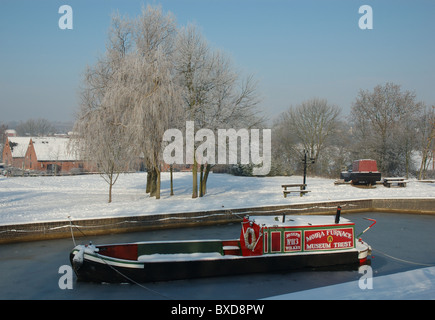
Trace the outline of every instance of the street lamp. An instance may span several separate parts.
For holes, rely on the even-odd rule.
[[[306,183],[307,165],[308,163],[313,164],[315,163],[315,158],[311,158],[311,156],[308,161],[307,154],[307,152],[304,148],[304,157],[302,161],[303,161],[304,167],[303,181],[304,187],[303,185],[303,189],[304,191],[306,187]]]

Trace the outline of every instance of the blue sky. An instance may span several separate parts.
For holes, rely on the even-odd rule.
[[[392,82],[402,85],[402,89],[415,91],[418,99],[429,105],[435,104],[435,1],[427,0],[406,1],[330,0],[168,0],[164,1],[108,0],[42,0],[38,1],[0,0],[0,122],[38,118],[61,121],[73,121],[79,103],[78,94],[82,74],[87,64],[93,64],[98,56],[103,54],[111,14],[116,10],[131,17],[139,15],[142,5],[151,4],[161,5],[165,12],[170,11],[175,15],[179,26],[192,22],[198,25],[210,43],[231,55],[239,71],[246,75],[254,74],[259,83],[259,91],[263,99],[261,107],[265,115],[272,119],[293,105],[315,97],[327,99],[329,103],[339,105],[347,115],[360,89],[373,89],[376,85]],[[59,6],[69,4],[73,10],[73,30],[62,30],[58,28]],[[373,10],[373,30],[360,30],[358,8],[363,5],[370,5]]]

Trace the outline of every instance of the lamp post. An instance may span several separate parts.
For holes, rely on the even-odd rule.
[[[307,166],[308,162],[311,164],[314,164],[315,162],[315,158],[310,158],[309,157],[309,162],[307,157],[307,152],[304,148],[304,156],[303,160],[304,168],[303,181],[304,187],[303,185],[303,190],[305,190],[306,186],[305,187],[306,183]]]

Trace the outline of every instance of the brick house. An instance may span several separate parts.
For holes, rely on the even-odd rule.
[[[7,165],[22,169],[53,173],[62,172],[69,172],[74,169],[78,171],[89,171],[93,168],[85,161],[81,160],[76,152],[72,151],[69,147],[69,138],[59,137],[8,137],[3,152],[3,162]]]
[[[5,144],[2,155],[2,162],[9,166],[23,169],[24,165],[24,159],[29,143],[30,137],[17,137],[7,136]]]
[[[25,163],[25,168],[30,170],[50,172],[69,172],[73,169],[77,169],[81,171],[87,171],[88,167],[84,161],[80,159],[76,152],[72,151],[69,147],[69,138],[51,137],[37,137],[35,138],[31,138],[26,152],[24,161]]]

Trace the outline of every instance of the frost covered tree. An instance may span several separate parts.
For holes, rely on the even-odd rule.
[[[98,64],[93,68],[88,68],[84,79],[85,87],[82,91],[81,96],[81,102],[74,128],[76,134],[73,141],[81,154],[82,158],[96,163],[97,168],[104,179],[109,185],[109,197],[108,202],[112,202],[112,187],[116,182],[120,173],[128,170],[128,163],[131,156],[131,147],[128,143],[125,133],[125,128],[118,125],[122,118],[123,114],[119,112],[114,112],[115,109],[114,104],[118,105],[117,99],[113,100],[115,83],[110,78],[111,71],[105,68],[105,64]]]
[[[131,45],[131,29],[129,23],[119,16],[119,13],[112,16],[112,22],[106,47],[106,53],[98,59],[95,65],[86,68],[80,93],[81,100],[74,127],[75,134],[73,142],[83,158],[95,162],[100,174],[109,185],[109,204],[112,200],[112,189],[118,178],[120,173],[128,170],[132,155],[133,146],[129,143],[125,126],[120,126],[128,114],[129,101],[121,92],[125,89],[124,82],[119,80],[123,78],[122,73],[125,68],[125,58]]]
[[[160,197],[160,164],[162,159],[163,135],[166,130],[174,126],[180,117],[181,105],[179,97],[178,88],[174,82],[173,57],[173,49],[177,31],[174,16],[169,13],[165,15],[159,7],[148,6],[142,9],[142,13],[133,23],[133,33],[135,52],[131,55],[134,62],[130,64],[129,81],[132,89],[131,96],[132,101],[129,122],[130,136],[140,152],[144,154],[148,170],[147,189],[151,196]]]
[[[421,158],[418,176],[419,179],[425,179],[427,174],[429,163],[430,165],[430,159],[434,157],[433,150],[434,152],[435,136],[435,105],[430,108],[424,108],[422,115],[418,122],[418,136],[420,144],[420,150]]]
[[[316,159],[315,165],[310,167],[311,171],[317,174],[322,174],[322,169],[320,166],[322,158],[322,154],[330,139],[336,131],[337,127],[337,123],[340,114],[340,110],[337,106],[331,105],[324,99],[312,99],[303,102],[299,105],[291,107],[281,115],[274,132],[275,145],[274,150],[280,150],[284,152],[280,156],[284,164],[294,166],[293,170],[298,170],[301,166],[301,161],[304,155],[304,149],[307,153],[308,157]]]
[[[108,148],[102,141],[98,143],[94,135],[83,131],[95,129],[91,121],[100,121],[105,126],[101,133],[110,135],[114,146],[120,141],[119,148],[127,152],[128,156],[125,161],[143,156],[147,169],[147,193],[160,199],[160,174],[164,144],[163,136],[167,129],[184,127],[187,120],[194,121],[196,130],[203,128],[215,129],[230,126],[252,126],[257,119],[253,110],[257,103],[255,84],[251,77],[242,83],[230,60],[225,54],[211,48],[193,26],[177,29],[173,14],[163,13],[160,7],[147,6],[143,8],[141,14],[133,19],[115,14],[112,19],[105,53],[94,66],[88,67],[85,76],[82,92],[83,102],[80,110],[76,129],[85,144]],[[200,195],[205,193],[207,177],[211,164],[201,164]],[[197,159],[193,166],[193,197],[198,196],[197,175]],[[87,141],[93,137],[95,141]]]
[[[393,83],[387,83],[384,85],[377,85],[372,92],[365,90],[360,91],[352,107],[351,114],[351,119],[353,128],[354,142],[354,147],[353,152],[357,158],[373,158],[378,161],[378,169],[385,174],[399,175],[408,174],[411,164],[411,153],[416,147],[417,120],[420,114],[422,104],[416,101],[416,94],[410,91],[403,91],[400,86]]]
[[[16,128],[17,134],[20,136],[42,136],[52,134],[56,132],[56,129],[53,124],[49,121],[45,119],[29,119],[28,121],[22,122],[19,123]]]
[[[255,81],[251,75],[244,81],[240,79],[240,74],[236,72],[231,60],[226,54],[218,50],[212,49],[195,25],[189,25],[179,31],[176,46],[176,51],[174,59],[175,68],[177,75],[177,83],[180,87],[182,96],[185,119],[194,122],[196,132],[203,128],[214,130],[228,128],[249,128],[261,122],[255,109],[259,101]],[[192,197],[196,198],[198,194],[198,160],[195,152],[197,145],[192,145],[194,156],[192,170]],[[206,194],[206,183],[212,164],[200,164],[200,173],[199,196]]]
[[[84,86],[81,93],[82,101],[75,129],[81,142],[81,148],[89,158],[96,160],[111,187],[116,180],[117,173],[128,168],[129,162],[143,154],[148,170],[147,188],[151,196],[160,197],[160,166],[163,132],[171,126],[171,122],[177,114],[178,100],[177,90],[173,83],[172,61],[170,57],[171,39],[175,34],[175,23],[172,15],[163,15],[161,9],[148,6],[142,10],[142,14],[136,19],[121,17],[117,13],[113,16],[105,53],[94,66],[88,68],[85,73]]]

